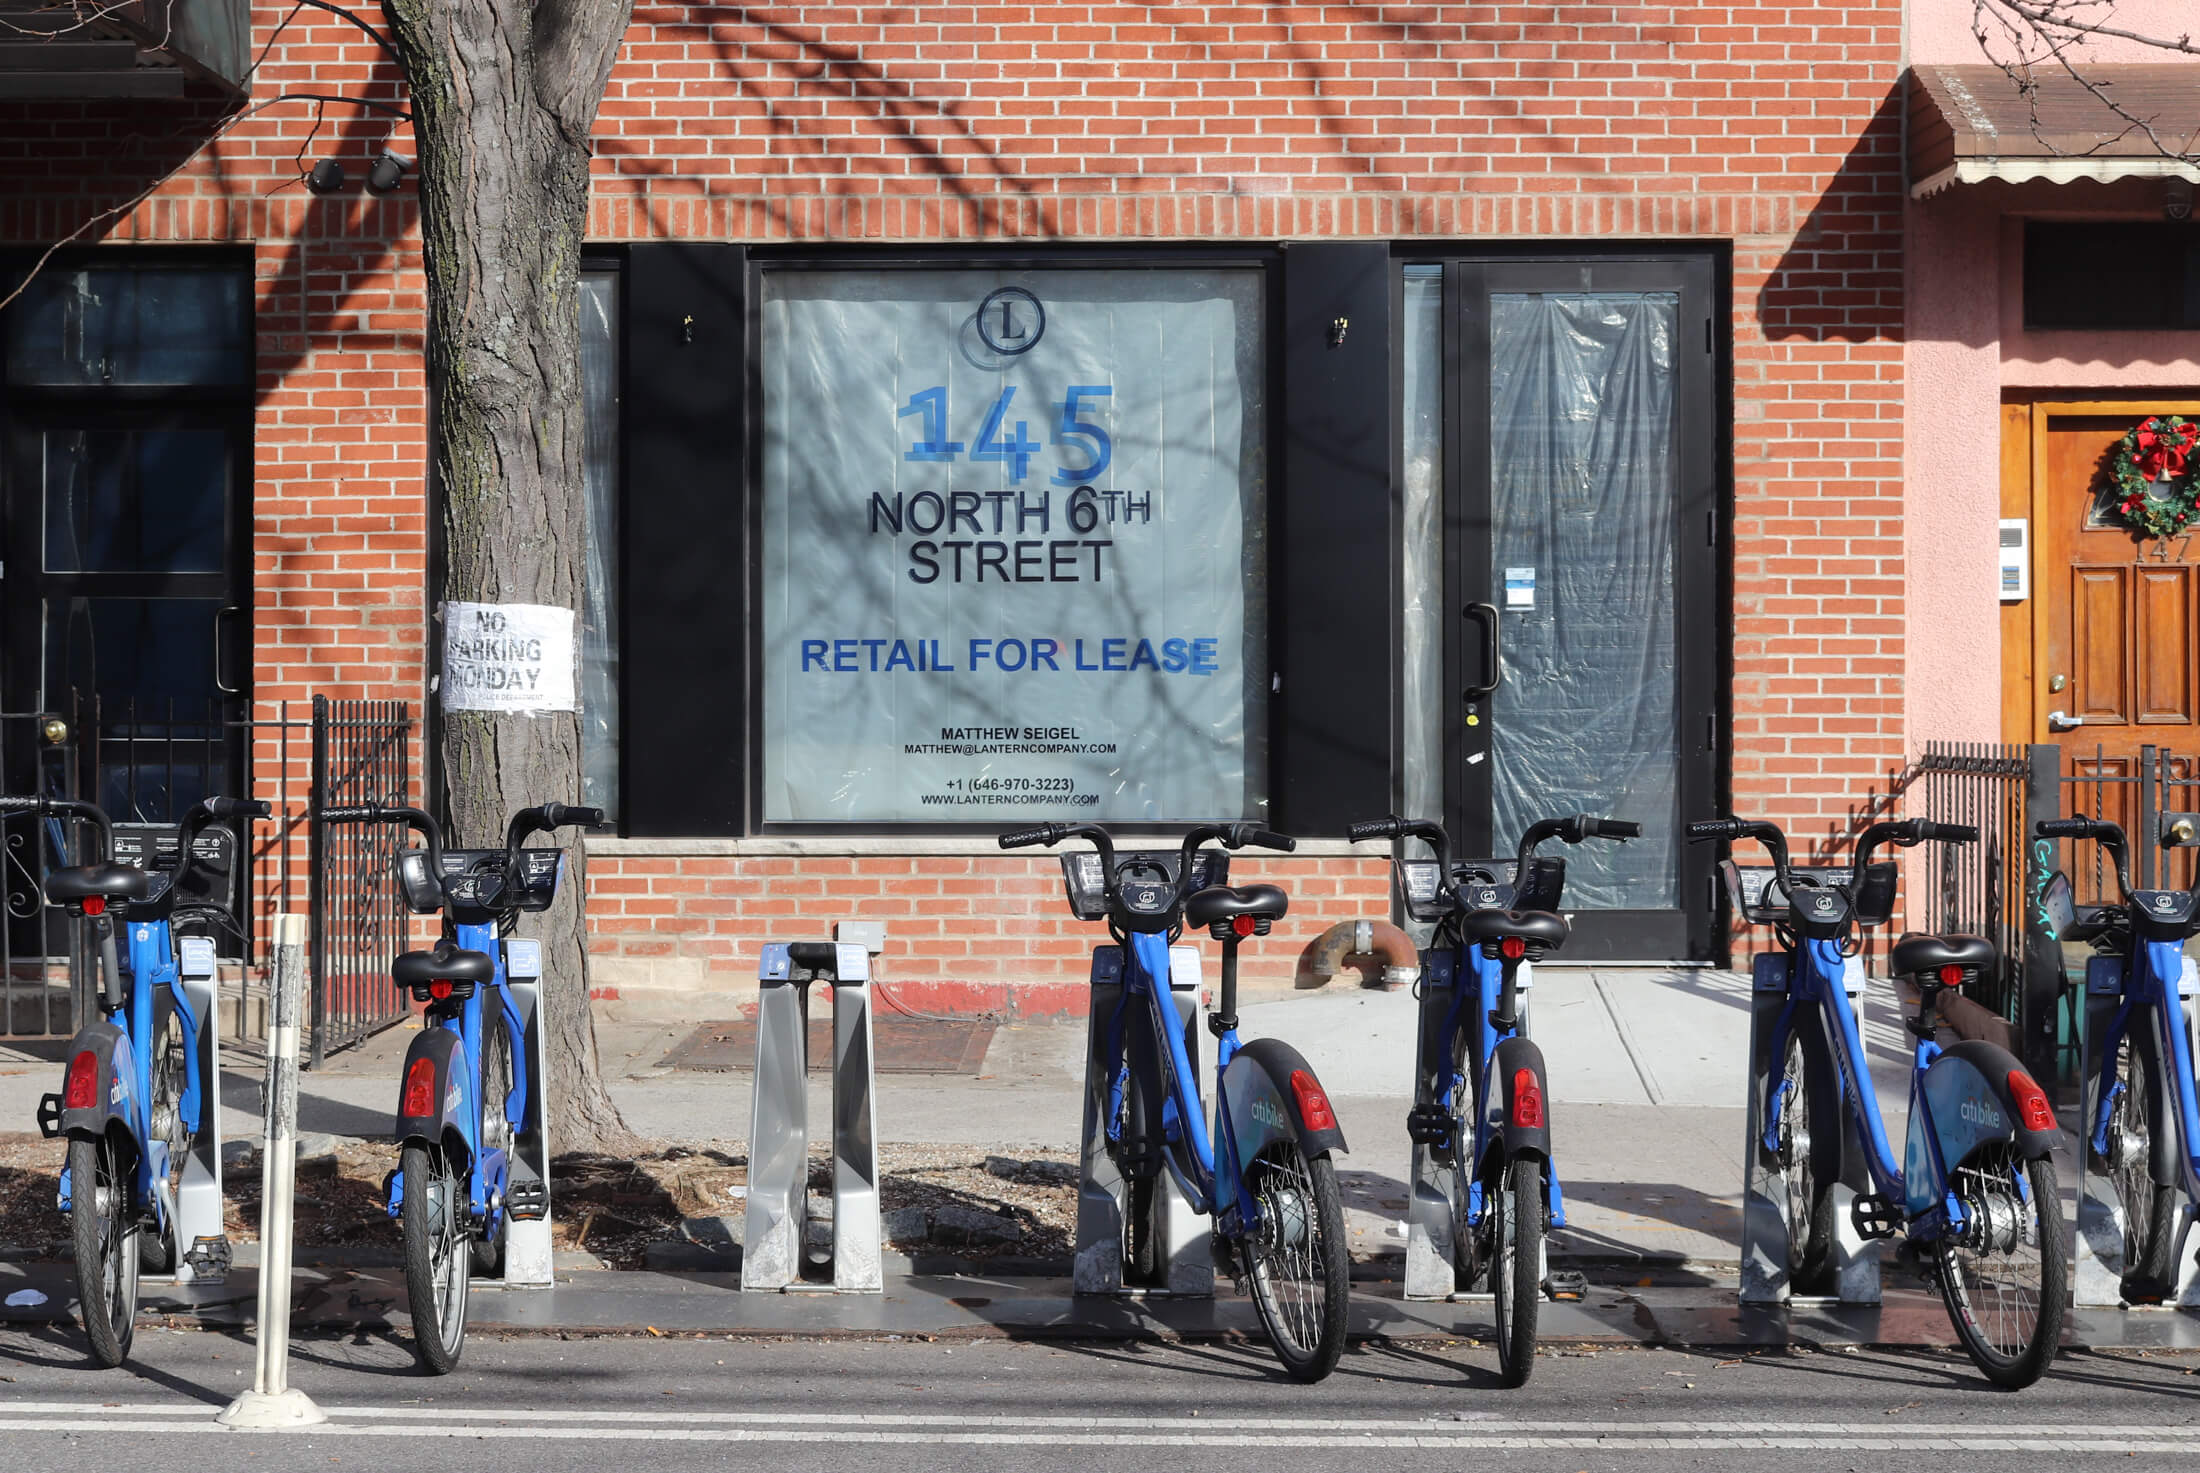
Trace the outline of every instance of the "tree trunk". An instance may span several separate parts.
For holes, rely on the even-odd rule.
[[[417,149],[427,308],[426,353],[433,493],[440,503],[445,565],[442,600],[551,605],[579,611],[586,529],[579,323],[580,268],[589,190],[589,133],[632,9],[630,0],[384,0],[390,31],[408,76]],[[524,806],[580,799],[581,755],[577,713],[524,715],[445,711],[442,734],[446,795],[454,845],[499,846],[508,816]],[[633,1140],[602,1082],[590,1011],[584,924],[585,865],[578,833],[557,834],[571,857],[558,901],[541,919],[552,1141],[558,1149],[617,1149]]]

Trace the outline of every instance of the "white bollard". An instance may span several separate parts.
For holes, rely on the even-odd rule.
[[[286,1387],[291,1282],[300,1024],[304,1009],[307,933],[306,916],[286,913],[276,917],[263,1153],[261,1248],[257,1304],[257,1358],[254,1388],[241,1394],[216,1418],[220,1424],[237,1429],[267,1429],[324,1424],[326,1416],[303,1391]]]

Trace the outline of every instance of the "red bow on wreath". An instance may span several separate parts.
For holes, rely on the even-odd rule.
[[[2165,480],[2184,475],[2188,458],[2200,436],[2200,427],[2188,422],[2169,424],[2150,418],[2137,431],[2133,463],[2150,480]]]

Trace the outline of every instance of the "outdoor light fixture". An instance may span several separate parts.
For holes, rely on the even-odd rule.
[[[341,164],[332,159],[325,159],[315,164],[305,180],[309,191],[317,195],[332,195],[344,189],[347,182],[346,172]]]
[[[2193,182],[2188,178],[2174,177],[2165,181],[2164,214],[2167,219],[2174,222],[2184,221],[2191,216],[2193,201]]]
[[[405,175],[413,166],[413,160],[386,148],[374,162],[367,177],[367,189],[378,196],[395,192],[401,185]]]

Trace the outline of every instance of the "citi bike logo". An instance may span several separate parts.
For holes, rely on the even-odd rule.
[[[2153,909],[2158,912],[2166,914],[2171,912],[2174,908],[2175,902],[2173,897],[2165,892],[2155,896],[2152,902]]]
[[[1960,1118],[1966,1122],[1985,1129],[1998,1131],[2003,1128],[2004,1123],[1999,1113],[1991,1103],[1976,1099],[1965,1099],[1959,1106],[1958,1113]]]
[[[1274,1130],[1288,1130],[1288,1122],[1276,1105],[1266,1100],[1256,1099],[1249,1105],[1249,1112],[1254,1120]]]

